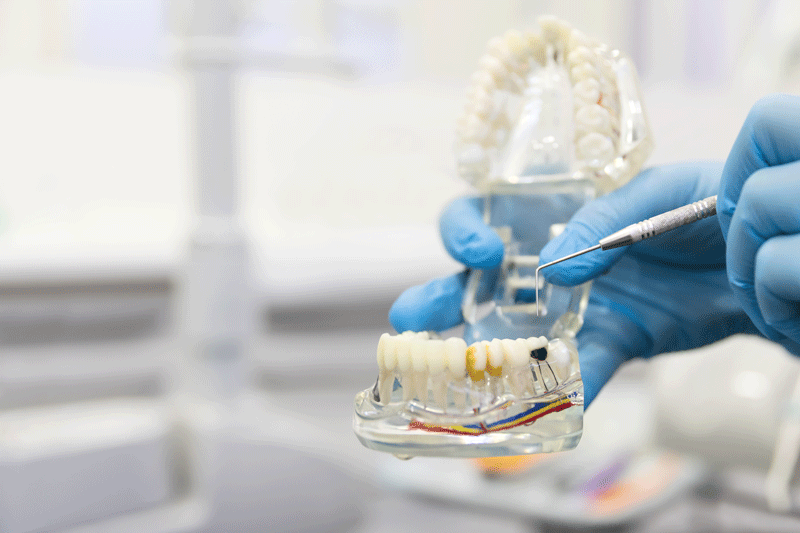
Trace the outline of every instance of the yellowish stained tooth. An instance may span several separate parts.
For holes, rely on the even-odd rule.
[[[600,100],[600,84],[598,80],[593,78],[589,78],[578,81],[573,87],[573,97],[575,98],[576,106],[581,105],[586,105],[597,104]]]
[[[567,60],[570,66],[576,66],[585,63],[594,64],[596,59],[595,54],[588,48],[584,46],[579,46],[571,51],[567,56]]]
[[[606,135],[595,132],[591,132],[579,139],[576,146],[579,158],[586,160],[598,160],[605,161],[611,158],[614,153],[614,147],[610,138]]]
[[[384,360],[385,358],[385,353],[387,349],[387,342],[390,337],[389,333],[383,333],[380,338],[377,349],[377,362],[379,369],[385,368]]]
[[[477,382],[484,379],[484,371],[487,365],[487,353],[485,343],[478,342],[469,346],[466,351],[466,369],[473,382]]]
[[[412,369],[416,372],[424,372],[427,370],[426,353],[426,341],[422,339],[412,339],[410,343],[410,356],[412,364]]]
[[[397,338],[396,351],[397,369],[404,374],[410,371],[412,367],[411,353],[410,349],[411,341],[410,336],[402,335]]]
[[[455,376],[464,376],[466,372],[466,355],[467,347],[466,343],[462,338],[452,337],[444,341],[445,345],[445,353],[446,365],[450,373]]]
[[[504,356],[504,352],[502,342],[500,339],[493,339],[488,345],[488,353],[486,371],[491,377],[502,377],[502,369]]]
[[[611,114],[603,107],[596,104],[580,107],[575,115],[577,130],[582,133],[593,132],[609,134],[611,130]]]
[[[383,361],[384,367],[389,371],[393,371],[397,366],[397,358],[398,344],[401,340],[398,337],[389,335],[386,340],[384,345],[385,349],[384,350]]]
[[[595,78],[595,79],[599,77],[599,72],[596,67],[589,63],[582,63],[571,68],[570,73],[571,80],[576,83],[581,80],[591,78]]]
[[[445,341],[438,339],[434,339],[426,342],[425,345],[425,353],[427,361],[427,365],[428,371],[432,374],[439,374],[444,372],[446,367],[445,354]]]

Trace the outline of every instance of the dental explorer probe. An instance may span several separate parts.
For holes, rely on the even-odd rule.
[[[566,256],[537,267],[535,271],[536,303],[536,313],[539,317],[539,286],[538,279],[540,270],[547,267],[598,249],[607,250],[629,245],[703,219],[716,214],[717,195],[683,206],[628,226],[600,240],[598,244],[578,252]]]

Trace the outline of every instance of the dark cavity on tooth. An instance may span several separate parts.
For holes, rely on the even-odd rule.
[[[533,358],[539,361],[543,361],[546,359],[547,355],[547,351],[545,347],[543,347],[531,351],[530,354],[531,358]]]

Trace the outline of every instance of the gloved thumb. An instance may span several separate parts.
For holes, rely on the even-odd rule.
[[[623,187],[593,201],[578,210],[561,234],[546,245],[540,253],[540,265],[544,264],[598,244],[599,240],[629,225],[703,198],[702,191],[706,189],[713,190],[707,182],[709,175],[715,174],[716,164],[680,164],[653,168],[645,170]],[[571,286],[588,281],[606,272],[627,251],[628,246],[605,251],[597,250],[549,267],[540,271],[547,281],[557,285]]]

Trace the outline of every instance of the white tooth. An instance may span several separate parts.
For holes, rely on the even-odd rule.
[[[569,49],[573,50],[581,46],[591,48],[593,44],[590,38],[582,32],[576,29],[573,29],[570,34],[569,43]]]
[[[598,80],[594,78],[588,78],[578,81],[573,87],[573,96],[575,100],[576,106],[584,104],[596,104],[600,99],[600,84]]]
[[[577,66],[583,63],[593,64],[595,62],[596,58],[595,54],[588,48],[583,46],[579,46],[570,52],[567,57],[568,64],[572,67]]]
[[[384,346],[384,351],[383,360],[384,368],[389,371],[393,371],[397,367],[398,359],[397,353],[400,340],[397,336],[390,336],[387,337]]]
[[[447,405],[447,376],[443,373],[439,374],[433,375],[430,376],[433,398],[436,406],[442,409],[446,409]]]
[[[467,118],[463,127],[460,133],[463,138],[466,139],[480,142],[487,138],[492,128],[481,118],[475,114],[471,114]]]
[[[492,113],[494,106],[494,100],[490,94],[483,88],[479,88],[471,100],[467,104],[467,110],[479,117],[485,119]]]
[[[492,367],[498,368],[502,366],[503,362],[504,355],[502,341],[495,338],[489,343],[488,350],[488,362]]]
[[[553,44],[566,47],[569,42],[572,29],[567,23],[561,20],[556,17],[547,15],[539,17],[537,21],[542,30],[542,35],[543,39]]]
[[[559,339],[555,339],[548,344],[548,355],[547,359],[557,376],[559,383],[562,383],[570,377],[571,371],[571,362],[570,351],[566,344]]]
[[[426,352],[425,347],[427,343],[424,339],[415,338],[410,341],[410,356],[412,365],[412,369],[416,372],[423,372],[427,371],[426,356]]]
[[[500,38],[495,38],[489,41],[488,50],[488,55],[498,60],[506,72],[513,72],[518,70],[517,62],[514,56],[504,40]],[[504,75],[498,79],[502,81],[507,75]]]
[[[400,378],[402,389],[402,398],[405,403],[413,399],[415,395],[415,390],[414,377],[412,372],[401,374]]]
[[[611,116],[605,108],[596,104],[580,107],[575,116],[577,131],[582,133],[595,132],[606,134],[611,132]]]
[[[506,46],[511,54],[520,65],[525,65],[527,62],[527,57],[531,49],[528,44],[528,40],[525,35],[517,31],[509,30],[504,36]]]
[[[469,143],[460,150],[457,156],[457,162],[459,166],[476,167],[483,167],[488,165],[488,155],[484,148],[475,143]]]
[[[424,403],[427,403],[428,395],[428,376],[427,372],[423,372],[415,371],[413,374],[413,382],[414,396]]]
[[[452,337],[445,340],[445,353],[446,365],[451,375],[459,377],[463,377],[466,372],[466,356],[467,344],[462,338]]]
[[[411,339],[404,334],[396,338],[396,353],[397,369],[404,375],[410,371],[412,366],[411,353],[410,351]]]
[[[484,71],[490,74],[495,80],[497,85],[501,85],[503,80],[508,76],[509,71],[502,61],[498,58],[490,54],[486,54],[480,58],[479,63],[480,67],[484,69]]]
[[[377,362],[379,369],[383,370],[385,367],[384,359],[385,361],[385,354],[387,347],[387,341],[391,336],[387,333],[383,333],[380,338],[377,349]]]
[[[502,344],[504,352],[504,365],[507,365],[509,369],[517,369],[525,366],[528,362],[530,356],[526,348],[524,339],[512,340],[514,339],[503,339]],[[522,340],[522,344],[518,342]]]
[[[595,132],[591,132],[579,139],[576,146],[579,159],[588,160],[599,160],[603,162],[610,160],[614,153],[614,146],[609,136]]]
[[[393,389],[394,379],[394,372],[384,370],[380,372],[379,381],[379,388],[380,402],[382,405],[386,405],[390,402]]]
[[[445,354],[445,341],[438,339],[430,340],[425,343],[425,354],[427,361],[427,367],[430,374],[439,374],[444,372],[446,367]]]
[[[483,70],[477,70],[472,76],[472,81],[476,87],[481,87],[487,90],[487,91],[491,91],[497,88],[497,86],[495,78],[487,72]]]
[[[524,34],[524,43],[527,48],[527,53],[542,66],[546,64],[546,52],[544,43],[540,35],[529,31]]]
[[[416,337],[420,339],[430,339],[431,337],[430,333],[427,331],[416,332]]]
[[[579,81],[590,78],[595,78],[595,79],[599,77],[599,72],[596,67],[589,63],[582,63],[575,66],[570,69],[570,76],[573,83],[577,83]]]
[[[548,341],[543,337],[531,337],[525,340],[526,344],[529,351],[533,351],[546,346]]]

